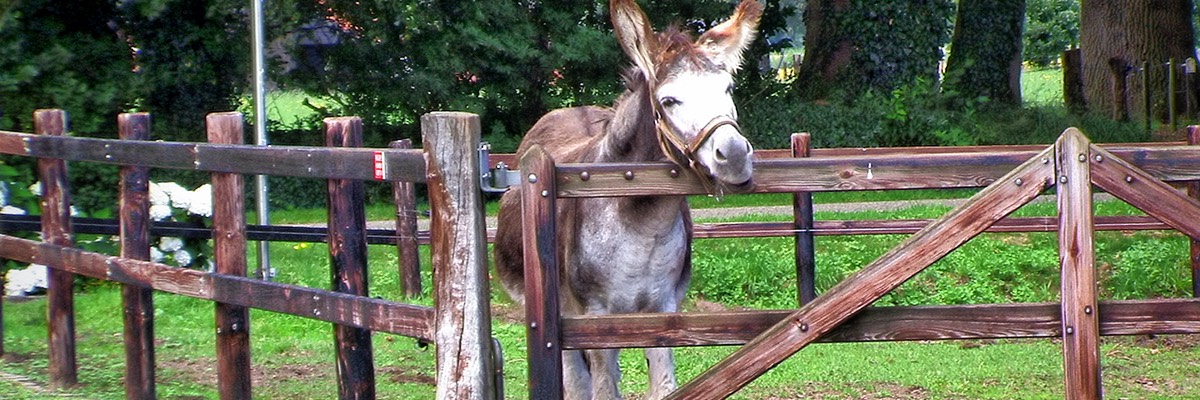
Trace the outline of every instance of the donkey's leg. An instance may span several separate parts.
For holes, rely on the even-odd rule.
[[[592,386],[591,382],[592,378],[589,373],[587,364],[584,359],[582,351],[576,350],[569,350],[562,353],[563,359],[563,373],[564,399],[569,400],[590,400],[592,397]]]
[[[648,364],[650,383],[649,391],[647,399],[653,400],[662,399],[676,389],[675,367],[672,348],[646,348],[644,351]]]
[[[587,354],[586,358],[592,375],[593,400],[601,400],[620,399],[622,398],[619,387],[620,375],[620,371],[618,361],[619,349],[597,349],[595,350],[586,350]]]

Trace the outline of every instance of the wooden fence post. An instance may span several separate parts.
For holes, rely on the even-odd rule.
[[[212,173],[212,189],[214,258],[217,273],[242,277],[246,276],[247,267],[246,252],[246,232],[244,186],[244,176],[236,173]],[[247,307],[215,302],[215,319],[216,325],[218,390],[220,398],[225,400],[250,398],[251,392],[249,330],[249,311]],[[209,114],[206,119],[208,141],[214,144],[243,144],[243,114],[235,112]]]
[[[480,122],[478,116],[466,113],[436,112],[422,116],[421,125],[427,168],[427,181],[432,212],[431,227],[431,248],[435,290],[437,362],[437,399],[491,399],[495,397],[490,332],[490,297],[487,266],[485,222],[479,176],[480,166],[477,149],[480,141]]]
[[[793,213],[795,233],[795,256],[797,279],[798,303],[801,307],[816,298],[815,283],[815,247],[813,230],[814,224],[814,209],[812,192],[798,192],[793,194]],[[811,137],[809,133],[798,133],[791,136],[791,148],[793,157],[809,157],[811,152]]]
[[[1071,129],[1056,143],[1057,173],[1057,194],[1059,214],[1059,255],[1061,268],[1062,334],[1063,341],[1065,394],[1066,399],[1099,399],[1101,394],[1099,343],[1099,327],[1096,272],[1094,263],[1093,222],[1089,143],[1078,131]]]
[[[556,171],[554,160],[538,145],[527,150],[520,162],[523,177],[521,185],[523,252],[525,267],[525,306],[527,325],[527,341],[529,365],[529,380],[530,398],[539,399],[563,398],[563,379],[559,283],[558,244],[556,230]]]
[[[155,370],[153,290],[132,284],[122,284],[122,293],[124,316],[124,335],[126,359],[125,374],[126,398],[130,400],[156,398]],[[124,166],[120,167],[120,202],[119,206],[120,244],[120,256],[125,259],[150,260],[149,167]],[[123,113],[118,116],[119,136],[122,140],[150,140],[150,115],[146,113]]]
[[[49,372],[51,385],[55,387],[68,387],[77,384],[76,344],[73,288],[74,274],[58,269],[59,265],[47,265],[49,350]],[[66,161],[59,159],[38,159],[38,171],[41,184],[42,232],[44,242],[66,247],[73,247],[73,232],[71,224],[69,187]],[[63,110],[37,110],[34,114],[35,133],[39,135],[61,136],[66,134],[67,117]]]
[[[334,291],[364,296],[368,295],[365,201],[365,187],[363,181],[346,179],[328,179],[328,238],[332,269],[332,285]],[[334,324],[334,330],[337,364],[339,398],[344,399],[375,399],[375,373],[372,349],[371,334],[369,330]],[[326,147],[363,147],[362,120],[357,117],[325,118]]]
[[[397,208],[396,221],[397,246],[399,255],[399,271],[401,279],[402,291],[408,299],[419,297],[422,291],[422,283],[420,273],[420,262],[418,248],[418,230],[415,191],[415,183],[407,181],[394,181],[393,186],[394,202]],[[390,147],[398,149],[412,149],[412,143],[409,138],[391,142]]]
[[[1192,278],[1193,297],[1200,297],[1200,240],[1190,239],[1190,254]],[[1200,146],[1200,126],[1187,126],[1188,144],[1194,146]],[[1200,181],[1192,181],[1187,184],[1188,195],[1195,199],[1200,200]]]

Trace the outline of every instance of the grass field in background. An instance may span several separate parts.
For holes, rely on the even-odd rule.
[[[1062,397],[1060,344],[1054,340],[988,340],[902,343],[817,344],[810,346],[739,393],[735,398],[920,398],[1033,399]],[[961,303],[964,298],[988,301],[1053,301],[1057,295],[1057,261],[1053,234],[985,234],[921,274],[884,299],[885,304]],[[790,308],[795,289],[790,238],[756,239],[707,239],[696,241],[695,279],[686,309]],[[253,311],[251,329],[255,396],[259,398],[323,399],[337,396],[330,324],[263,311]],[[159,395],[165,399],[215,399],[213,303],[162,293],[155,295]],[[1155,338],[1104,338],[1102,347],[1106,396],[1117,398],[1187,398],[1200,383],[1194,360],[1200,359],[1200,339],[1187,336],[1164,336]],[[1187,240],[1176,233],[1148,232],[1138,233],[1107,232],[1098,236],[1098,262],[1105,284],[1103,298],[1187,297]],[[83,398],[120,398],[123,364],[120,289],[113,284],[90,285],[76,297],[81,387],[65,392]],[[26,399],[57,398],[46,389],[45,299],[5,303],[6,360],[0,363],[0,372],[30,379],[31,385],[17,385],[0,378],[7,398]],[[407,338],[377,333],[374,340],[379,399],[433,398],[434,352]],[[903,239],[900,235],[817,238],[819,290],[824,290]],[[493,332],[504,348],[507,398],[526,398],[526,372],[522,313],[493,283]],[[280,282],[320,288],[329,286],[328,249],[324,244],[272,243],[272,254]],[[370,246],[371,296],[400,300],[394,247]],[[688,380],[733,351],[735,347],[679,348],[677,358],[680,380]],[[948,208],[929,205],[896,212],[819,213],[818,219],[934,218]],[[645,363],[638,350],[622,351],[623,389],[632,398],[645,391]],[[1098,214],[1127,215],[1137,212],[1121,202],[1098,202]],[[1046,215],[1053,212],[1053,204],[1034,204],[1019,210],[1019,215]],[[317,222],[325,216],[280,212],[276,218],[302,222]],[[424,254],[426,294],[415,302],[430,305],[428,255]],[[762,220],[759,215],[738,220]],[[1014,285],[997,285],[1007,279]]]

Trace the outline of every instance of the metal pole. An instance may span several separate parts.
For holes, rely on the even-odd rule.
[[[259,146],[265,146],[269,144],[267,136],[266,99],[266,82],[265,43],[264,0],[252,0],[253,68],[254,91],[253,95],[254,113],[255,144]],[[268,197],[268,183],[266,175],[256,175],[257,192],[256,201],[257,221],[259,225],[270,225]],[[258,254],[258,265],[257,276],[262,279],[270,280],[274,274],[270,266],[269,251],[269,242],[263,241],[256,242]]]

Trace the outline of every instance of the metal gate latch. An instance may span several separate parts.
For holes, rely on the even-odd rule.
[[[478,149],[479,160],[481,164],[480,173],[480,182],[482,191],[489,193],[504,193],[511,187],[520,185],[520,170],[510,170],[505,163],[500,162],[493,168],[487,168],[491,147],[489,142],[482,142]]]

